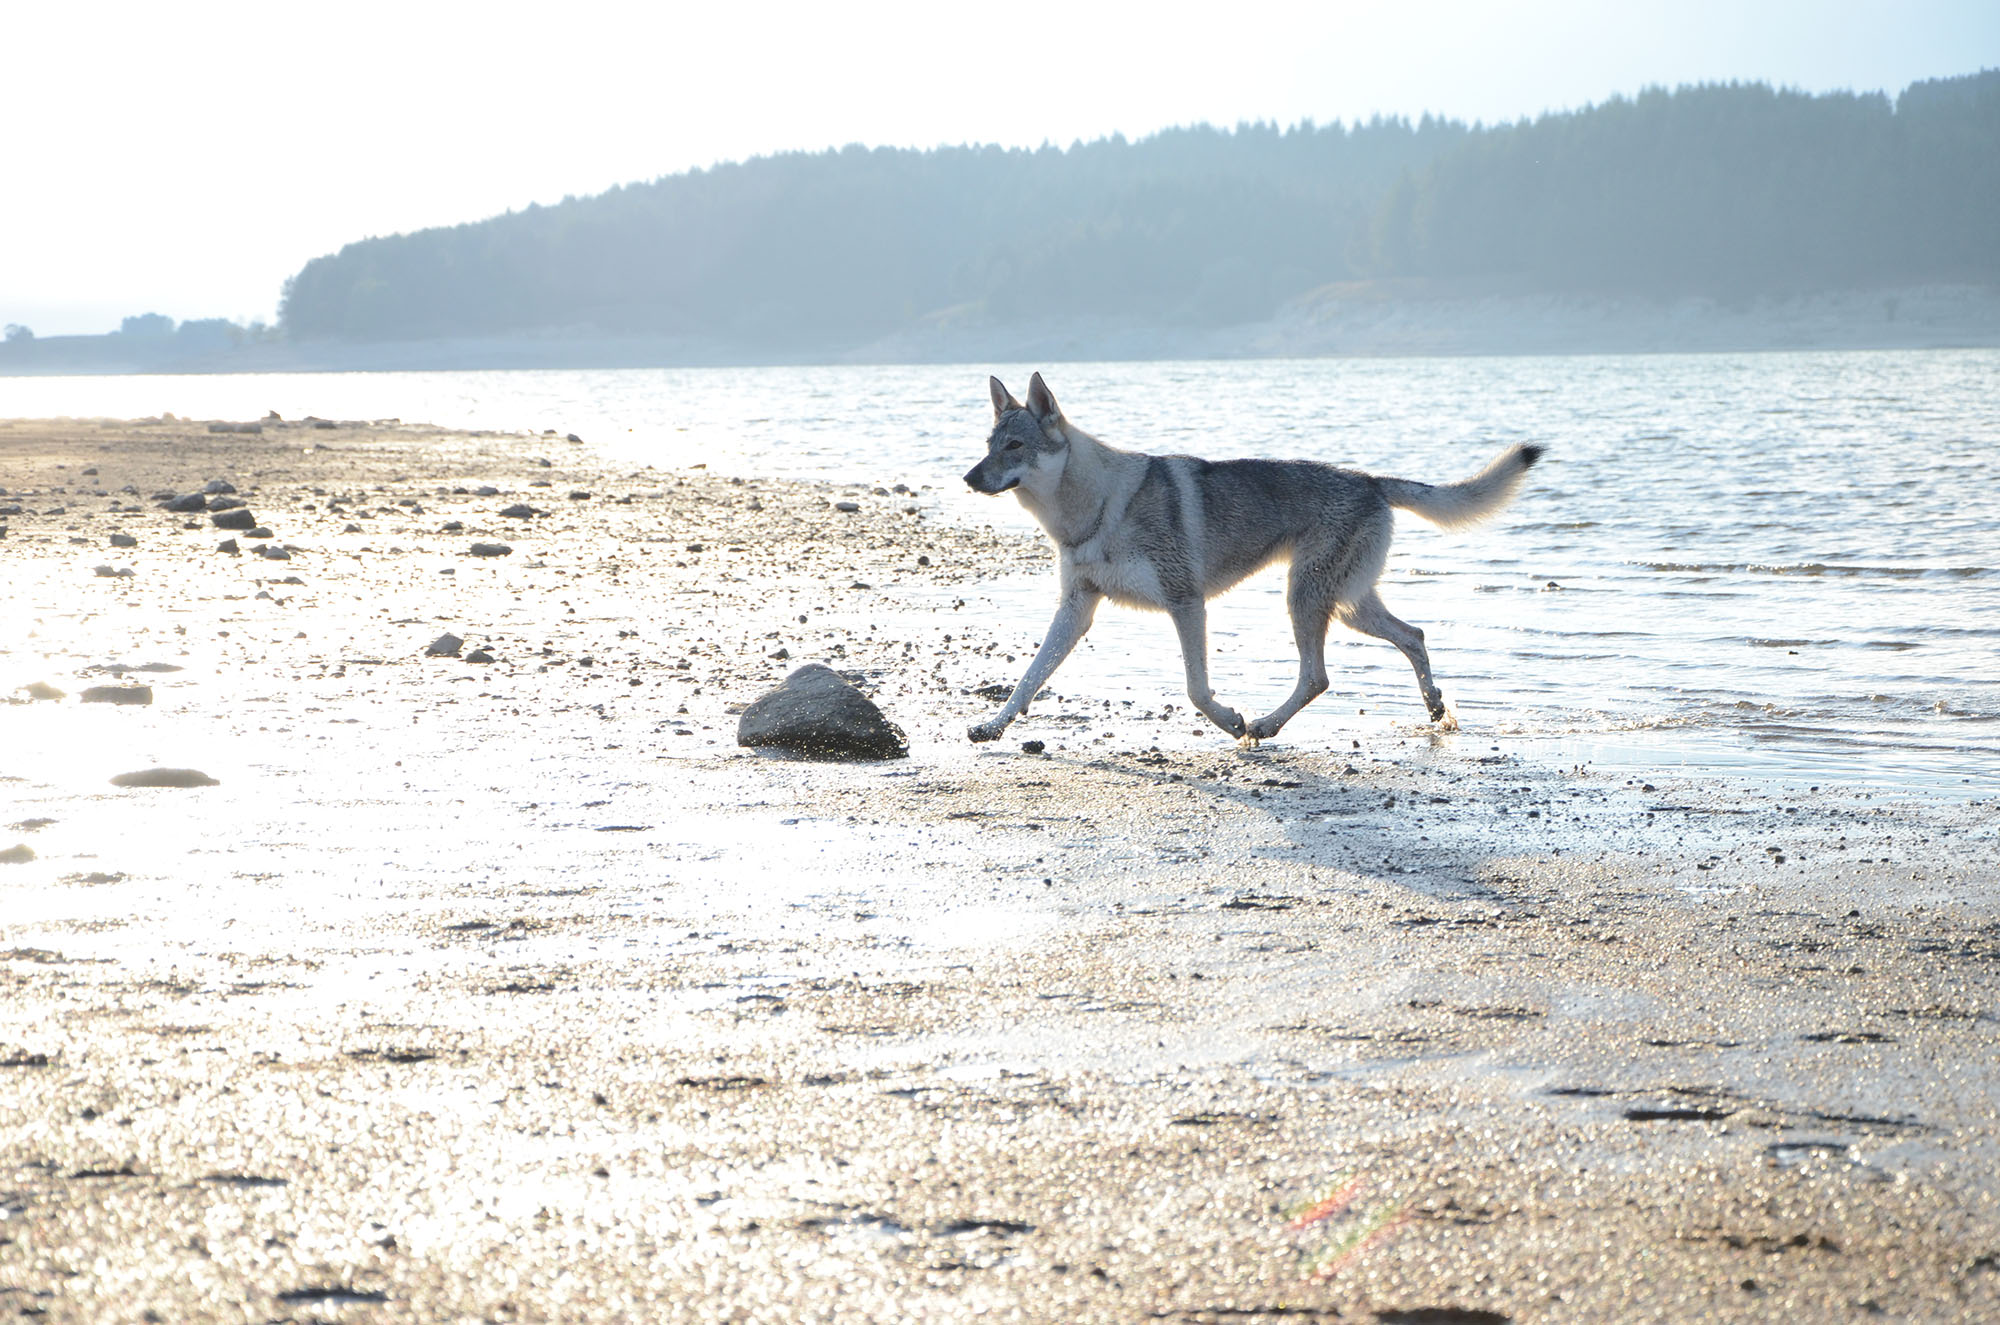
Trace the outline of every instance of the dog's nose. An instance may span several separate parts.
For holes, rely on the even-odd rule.
[[[981,475],[984,465],[984,460],[965,473],[964,481],[976,491],[986,491],[981,482]]]

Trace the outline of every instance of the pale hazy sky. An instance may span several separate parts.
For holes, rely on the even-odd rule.
[[[721,4],[310,2],[14,3],[4,10],[6,127],[0,135],[0,322],[23,322],[42,335],[112,329],[125,313],[272,318],[281,282],[308,259],[361,237],[465,220],[749,155],[859,143],[924,147],[977,140],[1028,146],[1192,123],[1331,121],[1428,112],[1490,122],[1582,105],[1650,84],[1759,79],[1807,90],[1899,90],[1910,81],[2000,66],[2000,0],[1342,0],[1324,3],[1130,4]]]

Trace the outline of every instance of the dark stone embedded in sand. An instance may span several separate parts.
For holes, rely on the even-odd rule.
[[[428,645],[425,652],[427,656],[457,656],[465,643],[462,638],[450,633],[445,633]]]
[[[247,502],[239,496],[219,495],[209,499],[207,503],[207,509],[211,512],[223,511],[247,506]]]
[[[211,517],[212,524],[218,528],[236,530],[249,530],[257,527],[257,522],[251,511],[246,507],[238,507],[232,509],[215,513]]]
[[[896,758],[908,756],[908,745],[902,730],[887,720],[876,705],[828,667],[814,663],[795,670],[781,685],[753,702],[740,716],[738,735],[739,745],[785,749],[814,758]]]
[[[30,848],[24,844],[18,844],[12,847],[0,851],[0,864],[12,864],[32,862],[36,857],[36,853]]]
[[[480,648],[465,656],[464,661],[476,664],[489,664],[495,662],[495,656],[486,649]]]
[[[226,480],[217,478],[207,481],[202,490],[205,494],[214,495],[223,495],[234,494],[238,491],[235,486]]]
[[[479,557],[496,557],[510,555],[513,550],[510,546],[502,543],[488,542],[474,542],[469,549],[470,556]]]
[[[136,547],[138,541],[134,536],[120,532],[114,532],[109,537],[109,545],[115,547]]]
[[[206,510],[206,497],[200,493],[192,493],[173,498],[165,504],[169,512],[188,513]]]
[[[112,785],[126,788],[147,787],[186,788],[219,785],[219,781],[196,769],[159,767],[114,776],[110,780]]]
[[[237,539],[232,538],[223,541],[218,546],[217,550],[223,553],[236,554],[241,550]]]
[[[244,537],[252,539],[269,539],[275,537],[274,532],[267,527],[259,525],[244,531]]]
[[[150,705],[153,700],[153,689],[148,686],[96,686],[85,689],[80,696],[81,703],[108,703],[120,705]]]
[[[527,520],[546,513],[524,503],[509,506],[498,513],[501,517]]]

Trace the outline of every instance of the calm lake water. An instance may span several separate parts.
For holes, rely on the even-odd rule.
[[[1219,456],[1304,456],[1430,482],[1465,477],[1512,441],[1546,443],[1551,452],[1508,513],[1479,530],[1446,535],[1405,514],[1383,592],[1392,609],[1428,631],[1438,679],[1475,738],[1570,761],[1987,794],[2000,784],[2000,351],[1982,350],[1715,355],[1056,364],[1048,376],[1072,421],[1116,446]],[[940,518],[1033,530],[1013,500],[975,498],[958,479],[980,452],[990,416],[984,376],[996,370],[1021,394],[1025,365],[0,379],[0,416],[257,418],[265,414],[421,421],[459,427],[570,432],[642,463],[920,487]],[[1213,622],[1218,693],[1244,711],[1263,711],[1290,689],[1293,662],[1277,574],[1261,577],[1218,605]],[[1421,720],[1413,681],[1397,653],[1334,628],[1334,690],[1286,730],[1300,743]],[[1179,699],[1180,664],[1165,620],[1105,609],[1088,644],[1057,677],[1056,689]],[[1051,583],[999,585],[982,605],[1019,627],[1024,655],[1054,606]]]

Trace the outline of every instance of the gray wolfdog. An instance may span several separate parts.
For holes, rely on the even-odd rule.
[[[968,731],[973,742],[994,741],[1021,712],[1086,633],[1102,598],[1170,614],[1184,655],[1188,697],[1218,728],[1248,743],[1272,737],[1305,705],[1328,689],[1323,643],[1331,619],[1395,645],[1412,664],[1431,719],[1450,728],[1456,725],[1431,675],[1423,632],[1390,614],[1376,592],[1392,536],[1392,508],[1409,510],[1446,528],[1472,524],[1503,508],[1544,447],[1513,445],[1473,478],[1444,486],[1376,476],[1310,461],[1237,460],[1213,462],[1187,456],[1153,456],[1109,447],[1068,422],[1038,372],[1022,405],[996,377],[989,380],[995,418],[986,456],[964,476],[974,491],[995,495],[1012,490],[1057,545],[1061,601],[1044,641],[1003,708]],[[1290,562],[1287,601],[1301,663],[1297,686],[1280,707],[1253,722],[1217,702],[1207,678],[1206,601],[1279,559]]]

